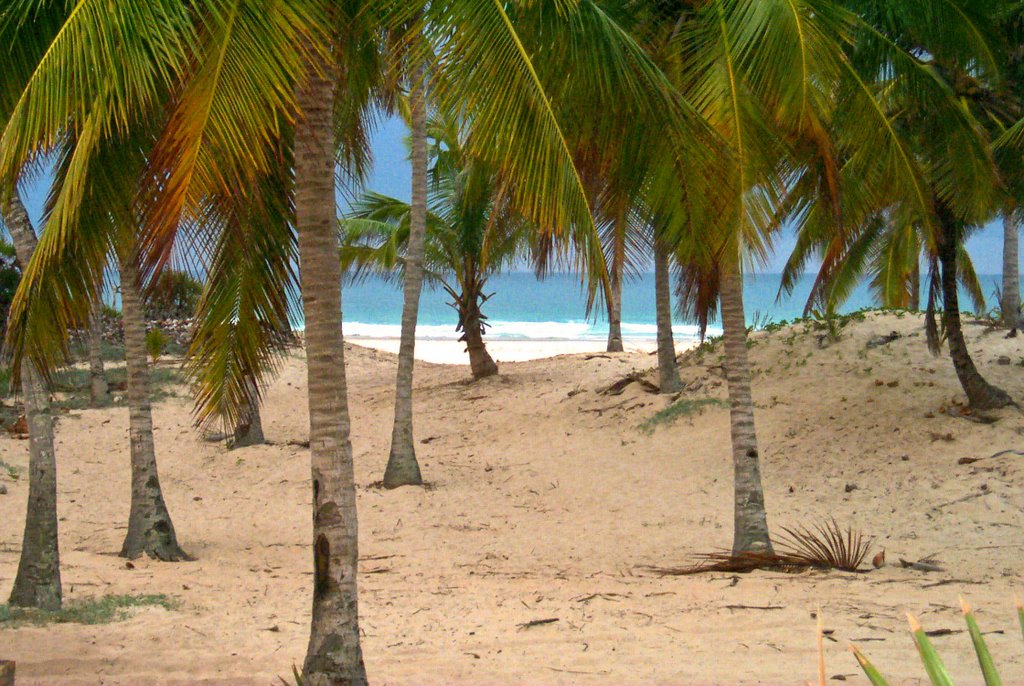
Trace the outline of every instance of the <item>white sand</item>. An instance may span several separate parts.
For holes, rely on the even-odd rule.
[[[589,354],[604,353],[607,343],[603,340],[507,340],[493,339],[486,342],[487,349],[497,363],[533,360],[568,354]],[[465,350],[465,344],[454,340],[425,339],[416,341],[415,359],[438,364],[469,365],[468,356]],[[349,337],[348,341],[357,345],[397,354],[400,340],[395,338],[361,338]],[[652,353],[657,351],[657,341],[646,339],[627,339],[622,342],[626,352]],[[677,353],[694,345],[689,341],[679,341],[676,345]]]
[[[948,359],[929,356],[918,317],[873,316],[844,330],[844,340],[821,351],[802,327],[757,336],[751,351],[769,521],[774,530],[833,517],[876,538],[890,564],[869,573],[768,573],[660,578],[642,566],[672,566],[731,544],[732,478],[727,409],[718,405],[645,434],[637,428],[670,401],[631,384],[621,396],[600,396],[597,389],[655,362],[646,354],[562,357],[502,365],[501,376],[470,384],[466,367],[418,365],[415,399],[418,458],[433,489],[377,490],[390,442],[395,362],[387,353],[352,346],[347,356],[361,534],[361,616],[366,664],[373,684],[587,684],[802,683],[815,678],[814,608],[820,604],[835,642],[826,641],[828,672],[864,684],[845,644],[855,640],[894,683],[924,683],[925,675],[905,628],[904,611],[914,612],[928,629],[963,629],[956,598],[962,592],[978,610],[987,639],[1006,683],[1024,683],[1024,656],[1010,591],[1024,591],[1024,457],[996,452],[1024,447],[1024,418],[1016,409],[1001,410],[992,426],[950,417],[940,410],[962,396]],[[273,444],[230,452],[195,438],[186,399],[172,399],[155,405],[156,436],[164,491],[182,544],[198,561],[173,565],[138,559],[130,570],[118,556],[128,510],[127,410],[71,412],[58,426],[59,500],[64,587],[69,600],[111,593],[168,593],[182,600],[180,611],[148,609],[123,622],[101,626],[65,625],[0,631],[0,657],[18,660],[19,684],[274,683],[302,661],[308,636],[311,573],[308,450],[294,444],[307,438],[305,367],[300,355],[289,360],[269,394],[263,422]],[[996,364],[997,356],[1024,357],[1024,341],[966,326],[975,359],[986,376],[1024,400],[1024,368]],[[0,474],[11,494],[0,497],[0,598],[8,594],[18,560],[27,484]],[[719,348],[699,361],[687,355],[683,372],[688,398],[725,398]],[[957,683],[981,683],[967,635],[958,633],[934,639]],[[0,459],[25,467],[27,443],[0,437]],[[903,569],[899,562],[931,556],[947,571],[926,573]],[[865,349],[868,338],[894,329],[908,336],[880,349]],[[560,621],[527,629],[519,625],[547,617]]]

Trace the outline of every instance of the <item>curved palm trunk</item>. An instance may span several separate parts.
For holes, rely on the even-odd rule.
[[[983,410],[1004,407],[1012,402],[1006,392],[988,383],[981,375],[970,356],[962,330],[958,299],[958,284],[957,253],[958,228],[956,222],[947,209],[940,206],[939,217],[942,233],[938,248],[941,271],[941,282],[943,294],[943,311],[942,318],[951,358],[960,383],[968,397],[970,407]]]
[[[305,318],[310,427],[310,452],[313,499],[313,561],[314,571],[310,638],[303,667],[304,683],[310,686],[357,686],[367,682],[362,656],[358,623],[357,582],[358,534],[352,448],[350,434],[342,329],[339,249],[335,192],[335,164],[332,110],[338,80],[330,65],[316,58],[319,63],[307,64],[307,81],[297,91],[297,102],[301,114],[295,130],[295,205],[299,244],[301,286]]]
[[[1020,320],[1020,288],[1019,265],[1019,230],[1018,215],[1016,211],[1008,211],[1003,215],[1004,236],[1002,287],[1002,301],[1001,306],[1003,323],[1013,334],[1017,330]]]
[[[610,290],[606,297],[609,323],[609,331],[606,352],[620,352],[624,351],[621,330],[621,308],[624,249],[620,237],[616,234],[612,264],[612,271],[609,276]]]
[[[745,552],[771,552],[772,548],[767,522],[754,418],[754,409],[751,390],[751,376],[747,346],[747,333],[743,302],[742,281],[737,264],[725,266],[721,281],[720,294],[725,356],[725,367],[730,404],[731,434],[734,468],[734,554]]]
[[[669,256],[667,251],[658,240],[654,240],[654,251],[657,337],[658,350],[659,388],[662,393],[673,393],[681,390],[682,386],[679,377],[676,361],[672,327],[671,294],[669,270]]]
[[[464,333],[461,340],[466,343],[473,378],[477,380],[498,374],[498,366],[490,355],[483,340],[483,331],[482,316],[479,305],[480,299],[479,289],[475,289],[470,293],[465,294],[459,299],[462,304],[461,323]]]
[[[93,305],[93,311],[91,315],[87,341],[90,370],[90,403],[92,407],[100,407],[109,403],[109,386],[104,374],[104,364],[102,356],[102,302],[98,297]]]
[[[423,481],[415,453],[413,434],[413,407],[412,402],[415,336],[423,277],[427,204],[427,185],[426,86],[425,70],[420,69],[412,79],[409,101],[412,129],[412,194],[410,208],[410,232],[405,258],[404,281],[404,298],[401,335],[397,369],[394,420],[390,453],[382,484],[388,489],[406,485],[421,485]]]
[[[62,589],[59,558],[58,523],[56,505],[56,464],[54,447],[53,420],[49,410],[48,396],[38,373],[30,361],[25,360],[22,375],[25,411],[29,432],[29,490],[22,548],[17,571],[9,601],[11,605],[53,610],[60,609],[62,602]],[[26,211],[15,191],[11,201],[3,210],[3,218],[11,235],[21,269],[25,268],[36,246],[36,238]]]
[[[178,545],[173,524],[163,497],[159,479],[155,452],[149,382],[149,363],[147,359],[145,322],[139,290],[138,272],[132,258],[122,259],[120,267],[123,325],[124,329],[131,463],[131,503],[127,533],[120,553],[122,557],[133,558],[145,553],[151,557],[166,561],[178,561],[191,559]]]

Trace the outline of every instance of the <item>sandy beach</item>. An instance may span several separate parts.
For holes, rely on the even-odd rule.
[[[607,343],[602,340],[502,340],[487,340],[487,348],[496,363],[534,360],[570,354],[595,354],[604,353]],[[437,364],[464,365],[469,364],[464,344],[454,340],[417,340],[415,355],[416,359]],[[374,338],[352,337],[347,340],[355,345],[397,354],[400,341],[395,338]],[[654,353],[657,349],[656,341],[648,339],[625,339],[622,344],[627,353]],[[697,344],[691,341],[676,341],[676,351],[682,352]]]
[[[646,351],[594,356],[580,350],[532,361],[503,363],[500,376],[471,384],[467,367],[419,363],[415,386],[417,450],[429,488],[378,489],[390,439],[395,357],[362,341],[347,350],[361,539],[360,609],[367,669],[373,684],[800,684],[815,678],[815,609],[823,611],[829,676],[865,684],[846,643],[858,643],[893,683],[923,683],[926,677],[905,627],[904,612],[914,612],[927,628],[955,632],[934,639],[956,683],[978,683],[979,673],[956,601],[962,593],[977,609],[990,646],[1006,683],[1024,683],[1024,657],[1011,592],[1024,593],[1024,456],[1024,416],[1014,407],[993,414],[994,424],[979,423],[946,413],[962,395],[949,360],[927,353],[920,317],[871,314],[830,343],[805,324],[753,335],[751,351],[769,522],[774,531],[833,518],[874,538],[873,551],[886,550],[886,566],[861,574],[822,572],[662,577],[646,568],[677,566],[731,544],[732,477],[727,406],[720,402],[646,431],[642,426],[673,400],[631,383],[620,396],[600,394],[611,383],[657,364]],[[126,408],[69,412],[58,423],[59,507],[64,589],[69,600],[114,593],[165,593],[179,600],[178,610],[145,609],[117,623],[0,629],[0,657],[17,660],[19,684],[278,684],[305,655],[310,606],[310,498],[305,369],[302,352],[294,353],[269,391],[263,417],[270,445],[235,450],[202,441],[191,427],[189,400],[178,396],[155,404],[156,440],[164,491],[182,544],[197,560],[170,564],[117,558],[127,516],[129,470]],[[1019,399],[1024,398],[1024,340],[968,323],[968,343],[983,374]],[[28,481],[0,475],[10,494],[0,497],[0,598],[8,595],[18,559]],[[720,346],[682,356],[683,399],[724,399]],[[25,469],[27,443],[0,437],[0,460]],[[942,571],[903,569],[901,561],[932,560]],[[492,344],[499,361],[533,353]],[[902,336],[887,345],[867,348],[870,338],[895,331]],[[419,349],[423,359],[439,359],[427,344]]]

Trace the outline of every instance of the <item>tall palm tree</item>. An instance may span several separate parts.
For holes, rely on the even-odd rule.
[[[1003,213],[1003,255],[1002,286],[1001,290],[1002,300],[1000,304],[1003,324],[1010,332],[1010,336],[1015,336],[1021,320],[1020,287],[1019,262],[1020,258],[1019,243],[1020,224],[1019,219],[1019,211],[1011,210]]]
[[[367,683],[359,637],[356,575],[358,555],[358,533],[341,319],[340,267],[336,257],[337,244],[334,187],[335,148],[332,109],[338,83],[336,67],[322,58],[305,64],[305,80],[297,91],[296,100],[301,117],[295,131],[295,209],[301,270],[301,286],[306,326],[313,512],[314,587],[310,641],[302,673],[314,684],[341,683],[357,685]]]
[[[492,167],[467,150],[457,122],[452,117],[436,114],[425,129],[431,142],[430,159],[429,211],[425,218],[426,226],[422,268],[424,277],[445,288],[458,315],[457,331],[463,332],[474,380],[497,374],[498,367],[487,351],[483,339],[486,319],[480,308],[491,296],[485,289],[489,278],[530,255],[531,241],[537,231],[509,206],[500,177]],[[353,212],[342,224],[341,260],[344,269],[355,279],[370,273],[386,278],[408,279],[413,205],[376,193],[367,193],[355,203]]]
[[[797,245],[819,242],[822,263],[811,301],[827,302],[831,285],[844,280],[840,293],[852,282],[839,276],[860,261],[871,242],[857,239],[875,230],[880,221],[892,222],[895,234],[918,235],[931,271],[926,325],[930,348],[939,353],[939,329],[933,318],[941,302],[942,322],[954,368],[972,407],[990,410],[1012,402],[1005,392],[984,380],[970,356],[960,323],[958,281],[966,284],[976,301],[984,302],[963,245],[969,231],[993,217],[1005,203],[999,192],[1009,178],[1000,179],[991,147],[992,134],[983,123],[1007,122],[1008,102],[996,96],[990,86],[998,82],[1000,69],[998,20],[1010,6],[1002,0],[947,0],[922,8],[914,0],[886,4],[873,0],[846,2],[855,13],[853,59],[863,77],[881,81],[878,107],[903,140],[902,158],[916,170],[913,192],[900,194],[881,189],[872,196],[859,192],[870,201],[854,212],[844,208],[841,224],[814,209],[797,208],[802,236]],[[914,251],[905,252],[911,241],[902,241],[905,257],[889,261],[909,270],[916,260]],[[819,183],[811,172],[809,184]],[[920,21],[923,8],[929,21]]]
[[[909,0],[899,3],[865,2],[714,0],[699,4],[669,0],[656,3],[633,3],[642,40],[683,93],[729,143],[735,171],[730,187],[734,201],[718,221],[695,218],[685,211],[689,188],[682,187],[683,208],[670,218],[669,235],[678,238],[678,258],[684,269],[680,289],[683,307],[705,326],[720,300],[731,408],[735,486],[734,552],[772,550],[765,516],[745,342],[746,324],[742,309],[742,278],[746,262],[763,260],[771,250],[772,237],[786,218],[831,228],[835,235],[898,198],[905,209],[900,218],[936,226],[923,161],[914,157],[906,132],[895,123],[883,99],[912,93],[928,101],[944,118],[944,129],[961,149],[975,153],[973,123],[961,115],[958,104],[913,51],[886,29],[879,31],[870,12],[897,4],[901,13],[923,17],[932,32],[940,33],[952,24],[959,39],[969,32],[951,18],[962,9],[957,0],[934,4]],[[953,195],[959,211],[973,200],[955,189],[955,183],[984,164],[974,155],[964,170],[943,167],[942,196]],[[877,80],[886,78],[889,89],[874,87]],[[879,54],[887,59],[887,69],[877,65]],[[861,55],[865,40],[872,47]]]
[[[675,393],[682,389],[677,366],[672,326],[672,314],[670,272],[670,249],[656,236],[653,241],[656,311],[658,365],[659,375],[659,388],[662,393]]]
[[[1003,181],[1007,188],[1008,202],[1002,214],[1003,224],[1003,262],[1000,307],[1004,326],[1010,330],[1010,337],[1015,336],[1021,322],[1020,282],[1019,267],[1020,256],[1019,239],[1024,193],[1024,161],[1018,151],[1008,151],[1007,155],[997,147],[997,156]],[[1002,45],[1005,56],[1001,88],[994,89],[1005,105],[1009,104],[1009,118],[1016,120],[1024,116],[1024,52],[1021,45],[1024,40],[1024,16],[1019,10],[1006,13],[1000,26],[1003,37]]]
[[[412,188],[408,242],[404,266],[403,305],[396,385],[394,420],[390,451],[382,484],[387,488],[394,488],[405,485],[423,485],[422,477],[415,453],[413,430],[413,371],[415,360],[415,336],[424,271],[423,267],[427,208],[427,71],[424,66],[415,70],[410,80],[409,99],[409,116],[411,127]]]
[[[622,291],[626,268],[626,243],[628,228],[624,217],[619,217],[606,224],[606,244],[611,254],[610,259],[606,258],[609,269],[609,278],[610,288],[606,298],[609,331],[606,348],[606,352],[620,352],[624,351],[621,328],[622,306]]]
[[[179,546],[172,521],[164,499],[159,479],[155,450],[149,380],[149,367],[146,343],[146,328],[138,274],[133,255],[129,254],[120,260],[122,314],[124,330],[131,465],[131,502],[127,532],[120,553],[122,557],[134,558],[144,553],[161,561],[178,561],[191,559]]]
[[[98,299],[93,306],[93,312],[90,318],[87,333],[87,350],[89,363],[90,393],[90,404],[94,407],[100,407],[106,405],[109,401],[109,385],[105,376],[102,349],[103,338],[102,325],[102,301]]]
[[[24,366],[22,384],[29,435],[29,492],[21,554],[9,601],[11,605],[51,610],[61,609],[62,591],[59,554],[56,494],[56,463],[54,445],[54,421],[49,409],[49,397],[39,373],[31,363]],[[6,202],[0,200],[0,217],[11,235],[22,271],[30,260],[37,244],[36,233],[15,188]]]

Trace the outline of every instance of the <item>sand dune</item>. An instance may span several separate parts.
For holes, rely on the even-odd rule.
[[[589,684],[802,683],[815,675],[813,610],[820,604],[835,642],[827,642],[828,673],[861,682],[845,643],[856,640],[896,683],[925,676],[904,628],[903,612],[912,610],[929,629],[962,629],[956,599],[961,592],[977,607],[984,630],[1005,630],[987,637],[1006,682],[1024,682],[1024,656],[1011,605],[1011,590],[1024,591],[1024,457],[999,451],[1024,448],[1024,417],[1015,408],[1001,411],[995,424],[973,423],[941,411],[961,396],[949,359],[929,356],[918,316],[869,315],[824,349],[804,326],[756,335],[751,351],[769,520],[774,529],[833,517],[874,537],[890,564],[869,573],[768,573],[661,578],[642,566],[671,566],[731,543],[732,493],[727,408],[715,404],[646,433],[638,427],[671,401],[633,384],[620,396],[600,396],[596,390],[656,360],[644,352],[595,357],[572,355],[502,365],[501,376],[470,384],[466,367],[419,364],[416,387],[418,453],[430,489],[377,490],[388,449],[395,360],[389,353],[351,346],[347,356],[360,513],[362,622],[367,669],[374,684]],[[263,422],[272,445],[231,451],[196,438],[185,398],[162,401],[154,409],[162,482],[182,545],[198,560],[174,565],[139,559],[130,570],[117,555],[128,510],[127,414],[124,408],[70,413],[58,423],[62,578],[69,599],[112,593],[167,593],[181,600],[181,610],[147,609],[120,623],[0,630],[0,656],[18,660],[19,683],[278,683],[304,655],[310,599],[309,454],[298,444],[306,437],[305,366],[296,354],[269,392]],[[1024,341],[966,326],[976,361],[988,378],[1024,400]],[[8,594],[17,564],[27,484],[1,477],[11,493],[0,497],[0,598]],[[685,398],[725,398],[719,349],[684,356]],[[966,633],[934,639],[958,683],[980,681]],[[25,467],[27,444],[0,437],[0,460]],[[946,571],[926,573],[902,569],[896,560],[932,556]],[[894,331],[904,337],[880,348],[865,348],[869,338]],[[527,621],[553,618],[559,621],[524,629]]]

